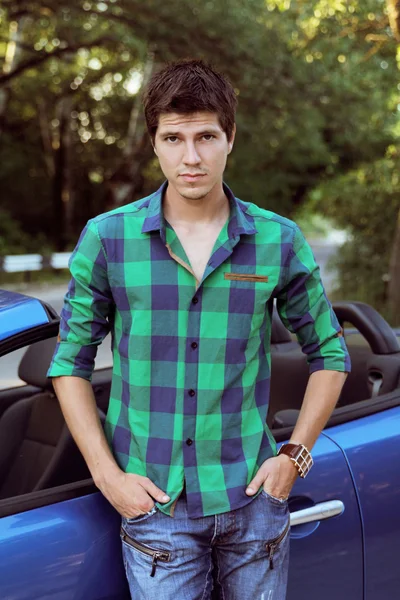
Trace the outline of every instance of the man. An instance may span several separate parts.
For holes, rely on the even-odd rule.
[[[149,197],[91,219],[86,226],[70,261],[72,278],[62,314],[59,339],[50,370],[66,421],[87,463],[97,487],[121,515],[124,566],[133,599],[209,599],[212,588],[213,564],[223,599],[285,598],[288,566],[289,518],[287,498],[299,472],[304,475],[311,463],[310,451],[334,408],[350,365],[340,327],[323,290],[313,255],[298,227],[291,221],[236,198],[223,181],[223,172],[234,142],[236,97],[230,82],[203,62],[194,60],[171,64],[152,77],[144,101],[146,122],[166,183]],[[283,322],[298,338],[308,359],[311,373],[300,415],[288,446],[279,454],[266,422],[269,396],[271,319],[274,299]],[[104,434],[98,418],[90,381],[97,347],[111,329],[114,361],[111,393]]]

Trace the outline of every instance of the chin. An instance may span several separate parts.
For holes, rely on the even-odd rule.
[[[210,192],[212,188],[203,186],[199,187],[194,187],[192,188],[184,186],[179,188],[179,192],[181,196],[187,199],[194,200],[199,200],[207,196]]]

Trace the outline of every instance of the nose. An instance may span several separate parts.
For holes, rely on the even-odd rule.
[[[195,145],[192,141],[188,141],[185,146],[185,152],[183,160],[184,164],[189,165],[196,165],[200,163],[201,159],[198,153]]]

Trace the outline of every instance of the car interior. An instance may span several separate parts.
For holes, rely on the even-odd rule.
[[[27,346],[19,365],[18,374],[26,385],[0,391],[0,517],[97,490],[84,460],[67,427],[51,382],[46,376],[57,339],[52,337]],[[383,318],[370,306],[357,302],[335,303],[334,308],[342,327],[350,322],[354,329],[343,328],[352,361],[352,371],[348,377],[333,415],[333,423],[342,422],[381,410],[383,406],[400,404],[400,346],[395,334]],[[278,442],[287,439],[296,422],[308,379],[308,365],[297,341],[282,324],[277,313],[274,311],[272,333],[272,363],[270,404],[267,422]],[[104,426],[111,384],[112,367],[94,370],[92,383],[100,420]]]

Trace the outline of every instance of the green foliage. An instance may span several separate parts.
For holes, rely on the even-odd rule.
[[[19,222],[12,218],[10,214],[6,210],[0,209],[0,256],[30,253],[41,253],[50,252],[49,246],[43,233],[39,233],[35,238],[23,231]]]
[[[334,227],[333,220],[325,217],[319,213],[311,213],[305,208],[295,215],[295,221],[300,228],[307,239],[326,239],[328,235]]]
[[[361,166],[353,171],[324,183],[312,192],[308,207],[310,211],[317,210],[333,220],[338,227],[345,229],[351,234],[351,238],[341,249],[335,261],[339,274],[338,288],[333,297],[344,299],[355,299],[369,303],[384,315],[389,316],[387,302],[389,259],[395,230],[397,214],[400,207],[399,177],[400,169],[400,148],[390,147],[385,158]]]
[[[395,119],[388,107],[396,96],[397,73],[394,41],[385,33],[386,43],[373,44],[369,37],[381,33],[386,21],[381,2],[297,2],[267,2],[270,9],[276,3],[282,12],[272,11],[264,21],[273,53],[265,49],[265,68],[259,71],[259,82],[252,73],[251,98],[247,99],[247,88],[238,98],[246,108],[239,118],[239,145],[233,158],[234,181],[243,197],[250,194],[260,202],[289,216],[304,199],[306,193],[324,177],[337,175],[364,161],[373,160],[380,156],[393,138],[392,129]]]
[[[375,160],[392,140],[391,128],[394,118],[388,107],[396,91],[397,75],[394,43],[386,33],[386,43],[376,43],[367,37],[380,33],[387,23],[381,0],[337,2],[327,0],[316,2],[231,1],[228,6],[223,0],[201,2],[120,0],[96,3],[86,0],[69,3],[57,0],[27,3],[5,0],[0,32],[4,40],[8,38],[8,26],[23,4],[29,15],[19,23],[22,47],[16,69],[32,61],[38,61],[9,80],[11,94],[5,121],[5,131],[11,135],[2,146],[0,173],[0,193],[6,200],[6,207],[29,229],[40,227],[31,199],[31,190],[35,189],[35,204],[43,216],[41,227],[50,236],[54,230],[53,172],[51,167],[59,143],[60,107],[64,98],[71,100],[72,155],[69,176],[74,182],[74,219],[70,237],[75,239],[84,219],[105,209],[106,182],[123,161],[128,121],[140,84],[147,52],[154,51],[157,63],[187,56],[199,56],[211,61],[231,78],[239,95],[238,130],[236,145],[229,162],[226,177],[239,196],[290,216],[321,177],[339,174],[363,161]],[[153,182],[146,179],[150,168],[144,164],[137,196],[149,191]],[[4,158],[13,164],[11,169],[3,167]]]
[[[353,237],[339,255],[341,296],[353,296],[384,307],[394,208],[399,199],[393,179],[396,157],[385,155],[386,148],[397,143],[400,132],[396,43],[391,33],[384,0],[218,0],[145,0],[76,0],[72,3],[65,0],[3,0],[0,14],[0,116],[0,194],[3,206],[20,226],[18,237],[8,234],[7,248],[34,248],[40,231],[52,246],[71,247],[86,219],[107,209],[114,174],[138,159],[134,193],[126,201],[148,194],[163,178],[150,147],[140,147],[139,157],[129,153],[129,121],[138,105],[139,94],[147,59],[152,54],[156,65],[187,56],[205,58],[229,76],[238,94],[237,135],[233,153],[229,157],[226,179],[239,197],[291,217],[313,197],[310,210],[318,210],[349,230]],[[18,43],[13,54],[11,37]]]

